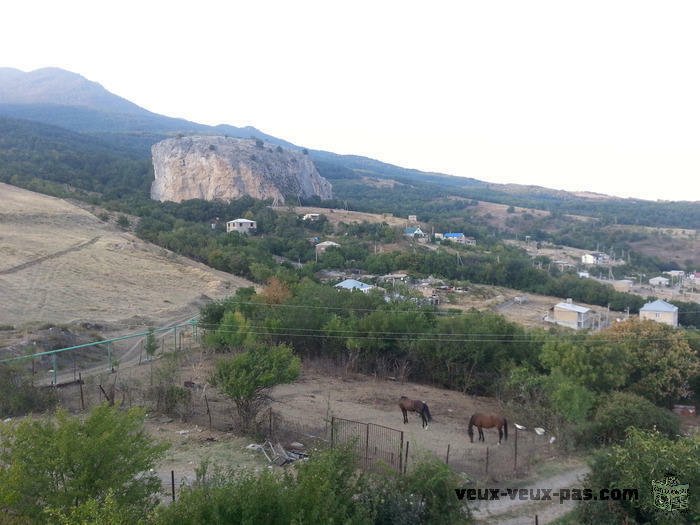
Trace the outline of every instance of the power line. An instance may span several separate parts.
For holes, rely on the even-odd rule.
[[[367,332],[357,331],[352,334],[342,335],[278,332],[274,332],[269,330],[262,332],[251,330],[217,330],[218,333],[228,333],[244,335],[252,335],[298,337],[333,338],[387,340],[406,340],[406,338],[394,335],[380,336],[375,336],[363,335],[371,332]],[[459,339],[438,337],[415,337],[408,340],[411,341],[438,341],[447,343],[452,342],[488,342],[511,343],[525,343],[530,342],[535,343],[542,342],[541,338],[535,338],[530,341],[525,339],[479,339],[472,337]],[[700,339],[700,337],[685,336],[685,337],[653,338],[634,338],[631,342],[642,341],[671,341],[681,339]],[[585,342],[594,343],[620,343],[631,340],[622,338],[607,339],[590,338]],[[562,338],[545,339],[545,342],[575,342],[570,339]],[[431,336],[436,335],[426,331],[424,335]],[[482,336],[486,334],[474,334],[477,336]],[[458,335],[464,337],[463,333]]]

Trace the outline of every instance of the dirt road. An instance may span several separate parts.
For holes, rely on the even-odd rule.
[[[554,498],[550,501],[523,501],[506,497],[495,501],[480,501],[470,506],[478,523],[505,525],[530,525],[534,523],[535,515],[537,515],[539,523],[544,524],[549,523],[571,511],[576,503],[572,501],[565,501],[561,504],[558,498]],[[537,489],[551,489],[557,493],[559,489],[582,488],[582,480],[590,471],[588,466],[577,461],[570,464],[566,472],[534,481],[521,488],[537,493]]]

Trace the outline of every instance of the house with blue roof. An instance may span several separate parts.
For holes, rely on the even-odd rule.
[[[466,237],[463,233],[459,232],[460,233],[449,233],[441,234],[441,238],[453,242],[470,246],[476,246],[476,240],[472,237]]]
[[[367,293],[371,290],[375,288],[375,286],[353,279],[347,279],[335,285],[335,287],[339,289],[354,290],[358,290],[364,293]]]
[[[657,300],[645,304],[639,311],[640,320],[650,320],[676,327],[678,326],[678,307],[675,306],[662,300]]]

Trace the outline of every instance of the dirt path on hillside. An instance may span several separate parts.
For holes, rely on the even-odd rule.
[[[532,525],[537,514],[539,524],[545,524],[555,520],[571,511],[577,503],[573,501],[565,501],[561,504],[558,498],[552,498],[552,501],[523,501],[506,496],[494,501],[483,501],[470,504],[474,516],[478,523],[505,525]],[[536,493],[538,489],[550,489],[554,492],[564,489],[582,488],[583,478],[591,471],[588,466],[579,462],[574,462],[566,472],[531,482],[521,488],[532,490]]]

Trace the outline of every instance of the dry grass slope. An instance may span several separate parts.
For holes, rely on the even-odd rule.
[[[237,287],[253,285],[249,281],[215,270],[152,245],[101,221],[92,214],[60,199],[39,194],[0,183],[0,295],[3,299],[0,309],[0,320],[4,323],[19,325],[33,321],[64,323],[83,321],[117,323],[137,316],[150,318],[156,322],[199,311],[197,305],[204,295],[215,299],[232,294]]]

